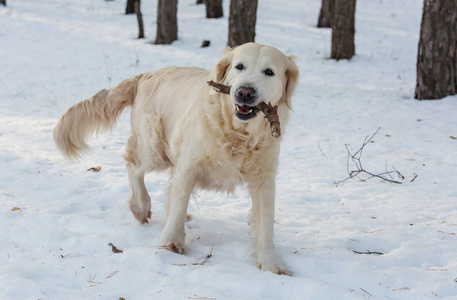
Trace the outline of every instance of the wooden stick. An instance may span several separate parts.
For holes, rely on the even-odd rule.
[[[265,114],[265,118],[269,121],[270,125],[271,135],[275,138],[280,138],[281,132],[278,112],[278,106],[273,106],[269,103],[262,102],[256,106],[256,107]],[[211,86],[218,92],[229,95],[230,93],[231,87],[220,83],[215,82],[211,80],[206,83]]]
[[[209,85],[213,87],[217,92],[229,95],[230,93],[231,87],[226,85],[224,85],[220,83],[215,82],[212,80],[207,82],[208,84]]]

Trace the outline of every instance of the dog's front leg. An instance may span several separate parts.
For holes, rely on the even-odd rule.
[[[190,195],[192,192],[195,182],[195,174],[187,168],[177,168],[174,172],[171,189],[169,193],[168,205],[168,215],[167,222],[161,237],[160,246],[164,247],[168,250],[181,254],[184,254],[185,230],[185,223],[187,216],[187,211]]]
[[[276,254],[274,242],[274,221],[275,199],[275,178],[269,178],[259,181],[253,178],[248,184],[252,200],[252,208],[249,222],[251,226],[251,233],[254,234],[255,240],[254,244],[255,248],[255,253],[257,261],[258,267],[263,270],[267,270],[280,275],[292,275],[292,272],[286,269],[282,264]]]

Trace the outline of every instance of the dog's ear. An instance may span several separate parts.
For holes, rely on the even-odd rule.
[[[231,63],[232,57],[232,53],[233,49],[229,47],[227,47],[218,63],[217,63],[215,71],[216,77],[216,82],[222,83],[224,82],[226,77],[227,71]]]
[[[299,78],[299,71],[297,66],[295,63],[295,57],[290,55],[288,56],[287,57],[288,63],[285,74],[285,85],[283,97],[284,100],[289,109],[292,109],[291,103],[291,99],[295,91]]]

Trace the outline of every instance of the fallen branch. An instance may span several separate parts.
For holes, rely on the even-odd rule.
[[[87,281],[88,283],[99,284],[104,284],[101,282],[95,282],[94,279],[95,279],[97,275],[94,275],[93,278],[91,274],[90,273],[89,278]]]
[[[265,119],[266,117],[270,124],[271,135],[275,138],[279,138],[281,134],[279,118],[277,111],[278,111],[278,106],[273,106],[269,103],[262,102],[256,107],[265,114]],[[218,92],[229,95],[230,93],[231,87],[220,83],[215,82],[211,80],[206,83],[211,86]]]
[[[208,261],[212,256],[213,248],[211,245],[210,252],[206,257],[205,257],[203,261],[200,262],[201,259],[203,259],[203,257],[201,257],[195,261],[192,265],[203,265],[208,262]],[[174,264],[172,265],[179,266],[187,266],[187,264]]]
[[[406,287],[402,287],[404,288],[400,288],[392,289],[392,291],[397,291],[406,290],[410,290],[410,288]]]
[[[203,258],[200,258],[194,263],[191,265],[204,265],[207,261],[208,263],[209,258],[213,257],[212,256],[212,253],[213,249],[211,245],[210,252],[205,258],[202,262],[198,262]]]
[[[101,166],[96,166],[98,167],[92,167],[86,170],[88,171],[99,172],[101,170]]]
[[[194,299],[209,300],[216,300],[216,298],[213,298],[205,297],[194,294],[193,297],[190,297],[189,295],[188,299]]]
[[[362,288],[359,289],[361,290],[367,294],[368,294],[369,298],[370,297],[374,296]]]
[[[115,271],[111,273],[106,277],[105,278],[107,279],[112,277],[120,271]]]
[[[374,136],[378,133],[381,128],[378,128],[374,134],[370,137],[366,137],[360,149],[358,149],[353,155],[350,150],[351,146],[347,144],[345,146],[348,154],[347,159],[347,172],[349,177],[343,180],[334,183],[337,185],[355,177],[361,181],[365,181],[374,178],[378,178],[391,183],[402,184],[402,182],[398,180],[394,180],[391,174],[396,174],[400,180],[404,180],[404,176],[398,171],[394,167],[392,171],[387,170],[387,164],[386,167],[386,171],[382,173],[375,174],[364,169],[361,160],[362,154],[364,149],[367,144],[371,142]],[[355,164],[356,170],[350,170],[349,165],[350,160]],[[365,174],[370,176],[366,178],[362,178],[358,175]]]
[[[111,243],[107,244],[112,247],[112,252],[116,254],[119,253],[123,253],[123,251],[119,249],[118,249]]]
[[[353,250],[354,253],[359,254],[375,255],[384,255],[384,253],[378,252],[373,252],[368,250],[365,252],[361,252]]]

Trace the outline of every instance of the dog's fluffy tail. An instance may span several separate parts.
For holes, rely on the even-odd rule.
[[[108,90],[106,89],[101,90],[90,98],[79,103],[71,107],[63,114],[53,132],[54,142],[61,153],[67,158],[73,158],[80,157],[82,152],[89,148],[85,140],[92,134],[105,131],[112,128],[115,124],[125,107],[133,105],[137,90],[138,81],[142,75],[140,75],[123,81],[113,88]]]

